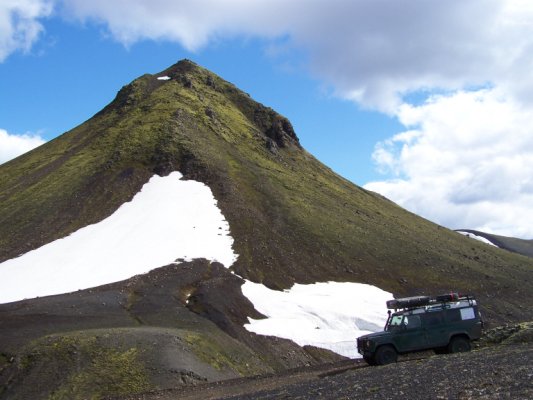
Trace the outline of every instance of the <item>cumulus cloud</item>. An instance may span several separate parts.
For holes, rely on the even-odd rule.
[[[4,61],[10,54],[18,50],[24,51],[28,51],[38,38],[43,29],[39,19],[50,15],[52,11],[52,2],[48,0],[2,0],[0,3],[0,62]]]
[[[4,163],[28,151],[45,143],[44,139],[38,135],[32,134],[17,135],[8,133],[5,129],[0,129],[0,164]]]
[[[115,39],[128,45],[143,39],[177,41],[190,50],[198,50],[213,40],[239,35],[267,38],[288,38],[288,44],[306,50],[309,60],[309,69],[320,78],[329,83],[338,95],[354,100],[363,105],[393,114],[401,103],[403,95],[422,89],[442,88],[447,90],[482,85],[496,81],[518,96],[529,99],[532,95],[533,78],[522,80],[518,85],[515,75],[528,76],[533,64],[533,3],[526,0],[451,0],[444,2],[429,2],[425,0],[293,0],[289,2],[282,0],[183,0],[179,1],[169,0],[62,0],[63,8],[76,19],[95,21],[104,24]]]
[[[78,20],[102,24],[116,40],[128,45],[144,39],[176,41],[191,51],[198,51],[212,41],[238,36],[284,39],[284,44],[306,50],[309,70],[332,87],[336,94],[353,100],[364,106],[393,114],[401,104],[404,95],[424,89],[460,90],[469,87],[496,83],[518,98],[533,102],[533,78],[529,78],[533,63],[533,3],[528,0],[449,0],[445,2],[429,2],[425,0],[224,0],[12,0],[4,0],[0,6],[0,58],[17,49],[28,49],[42,29],[38,19],[51,13],[53,3],[60,14]]]
[[[381,169],[389,173],[393,178],[379,182],[368,183],[365,187],[385,195],[413,212],[451,228],[471,228],[506,235],[533,238],[533,129],[533,111],[506,97],[497,89],[484,89],[470,92],[463,91],[448,95],[435,96],[418,106],[403,104],[398,113],[398,119],[409,129],[375,145],[374,160]]]

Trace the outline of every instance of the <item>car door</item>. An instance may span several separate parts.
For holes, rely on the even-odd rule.
[[[445,318],[444,320],[444,312],[440,311],[433,311],[425,313],[422,317],[422,327],[425,329],[428,348],[440,347],[448,344],[448,331]]]
[[[403,319],[402,323],[399,329],[395,331],[394,340],[394,344],[399,352],[406,352],[426,348],[427,344],[425,331],[422,329],[420,316],[416,315],[406,315]]]

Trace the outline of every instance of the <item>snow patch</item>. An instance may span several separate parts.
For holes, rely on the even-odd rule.
[[[228,267],[234,263],[238,256],[232,251],[233,239],[229,233],[229,225],[219,209],[210,188],[202,183],[190,180],[181,180],[182,175],[176,171],[165,177],[153,176],[134,197],[131,201],[124,204],[110,216],[98,223],[84,227],[68,236],[50,243],[16,258],[0,263],[0,304],[30,298],[70,292],[119,281],[174,262],[179,258],[185,259],[204,258],[220,262]]]
[[[393,298],[392,294],[370,285],[358,283],[348,283],[329,282],[306,285],[296,284],[289,290],[281,291],[272,290],[261,284],[246,281],[242,288],[243,293],[253,304],[256,310],[269,318],[257,320],[250,319],[244,328],[258,334],[275,336],[292,340],[301,346],[310,345],[328,349],[350,358],[362,357],[357,353],[356,338],[365,334],[382,330],[387,318],[385,303]]]
[[[157,80],[164,80],[164,81],[172,79],[168,76],[160,76],[162,77],[157,77]]]
[[[493,243],[488,239],[484,237],[468,232],[458,230],[455,232],[457,232],[463,235],[490,245],[495,247],[499,247]]]

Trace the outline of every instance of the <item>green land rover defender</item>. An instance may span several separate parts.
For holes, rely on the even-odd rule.
[[[396,362],[398,354],[432,349],[438,354],[470,351],[472,341],[480,338],[483,324],[475,298],[469,295],[460,295],[453,293],[434,297],[426,296],[411,297],[391,300],[386,303],[389,315],[385,326],[384,331],[365,335],[358,338],[357,343],[358,351],[370,365],[381,365]]]

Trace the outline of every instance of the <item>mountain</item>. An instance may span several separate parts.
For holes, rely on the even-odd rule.
[[[456,231],[479,240],[479,239],[484,240],[489,243],[502,249],[529,257],[533,257],[533,240],[528,240],[512,237],[491,234],[475,230],[467,229],[461,229]]]
[[[416,216],[375,193],[364,190],[334,173],[303,149],[289,121],[214,74],[185,59],[156,75],[144,75],[122,88],[112,102],[86,122],[29,153],[0,166],[0,263],[0,282],[7,277],[1,267],[21,255],[113,218],[123,205],[133,203],[154,175],[169,178],[178,170],[186,179],[204,183],[211,191],[230,231],[237,260],[229,266],[206,258],[173,260],[152,271],[120,281],[69,293],[0,305],[0,398],[82,398],[115,395],[275,371],[338,359],[336,354],[311,346],[300,347],[288,340],[253,334],[243,327],[250,319],[263,317],[241,290],[245,282],[261,283],[271,290],[290,289],[293,285],[328,281],[364,283],[398,296],[456,291],[475,294],[488,324],[533,319],[532,260],[472,240]],[[164,237],[151,229],[136,247],[148,250]],[[37,260],[31,266],[53,273]]]

